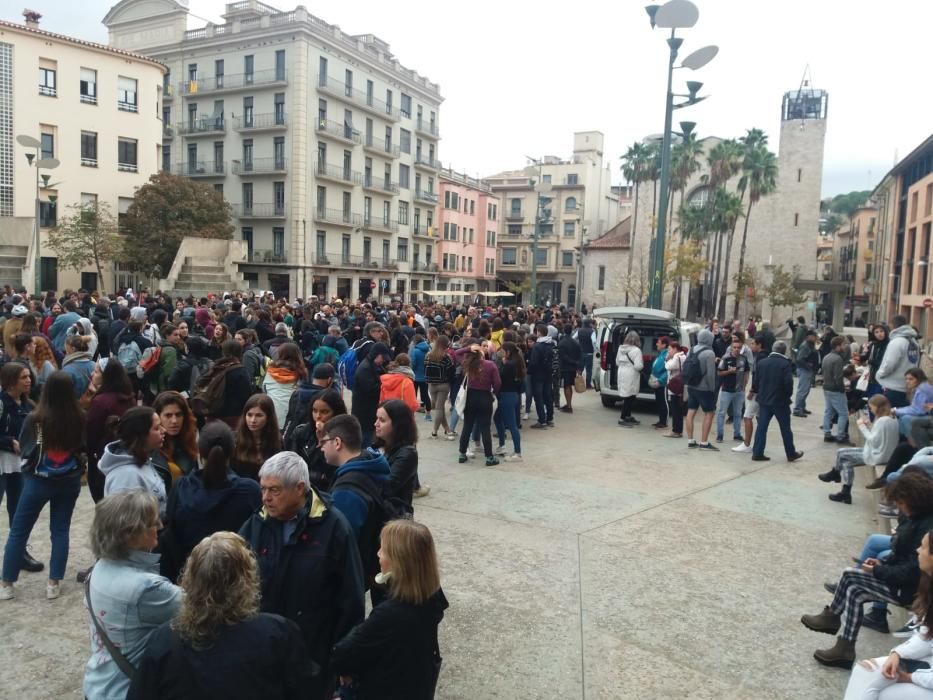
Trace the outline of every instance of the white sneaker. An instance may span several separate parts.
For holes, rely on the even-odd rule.
[[[429,485],[422,484],[419,488],[413,491],[413,497],[418,498],[425,497],[430,493],[431,489]]]
[[[495,451],[495,454],[499,456],[503,456],[507,454],[507,450],[505,444],[498,446]]]
[[[730,449],[734,452],[739,453],[748,453],[752,451],[752,447],[749,445],[745,445],[744,443],[740,443],[740,444]]]
[[[474,458],[476,453],[475,452],[475,451],[471,449],[467,449],[466,453],[465,453],[468,458]]]
[[[10,586],[0,586],[0,600],[10,600],[14,598],[15,594],[14,588],[11,584]]]
[[[46,591],[46,599],[51,600],[57,599],[60,595],[60,583],[56,583],[54,584],[47,584]]]
[[[445,434],[445,439],[449,441],[453,441],[457,439],[458,436],[456,432],[449,432]]]
[[[503,461],[510,462],[518,462],[523,461],[523,457],[520,453],[517,453],[506,456]]]
[[[522,419],[524,420],[528,420],[530,416],[531,415],[527,412],[525,412],[524,414],[523,412]]]

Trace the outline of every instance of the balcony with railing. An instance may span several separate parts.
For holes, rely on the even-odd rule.
[[[363,229],[376,232],[394,233],[399,231],[399,224],[397,220],[363,216]]]
[[[424,202],[436,205],[438,202],[438,194],[424,190],[419,189],[415,191],[414,199],[417,201]]]
[[[437,124],[432,121],[421,119],[416,119],[415,130],[420,133],[430,136],[434,138],[439,138],[439,132]]]
[[[383,155],[387,154],[392,157],[398,157],[400,153],[399,145],[394,145],[389,141],[375,138],[371,135],[367,135],[363,144],[364,150]]]
[[[288,263],[287,255],[283,252],[277,253],[273,250],[253,250],[249,255],[245,263],[262,264],[284,265]]]
[[[200,118],[180,123],[176,127],[179,134],[190,137],[221,135],[225,133],[226,127],[224,119],[218,116]]]
[[[505,215],[506,222],[507,221],[522,222],[524,219],[524,215],[523,210],[519,209],[510,209]]]
[[[286,208],[284,204],[272,203],[253,203],[249,205],[239,204],[232,206],[237,217],[241,219],[285,219],[286,215]]]
[[[233,161],[232,172],[243,176],[262,175],[283,175],[287,173],[287,163],[284,157],[278,158],[273,157],[269,158],[257,158],[247,161]]]
[[[361,184],[362,178],[361,173],[340,166],[332,165],[322,162],[316,160],[314,171],[316,177],[333,181],[343,184],[348,184],[357,185]]]
[[[244,117],[238,117],[234,119],[234,129],[239,132],[281,131],[287,129],[286,116],[284,112],[255,114],[248,119]]]
[[[186,96],[191,95],[208,93],[213,94],[254,89],[253,88],[258,86],[267,87],[277,87],[287,85],[286,74],[284,70],[269,69],[240,74],[221,75],[184,81],[178,84],[179,93]]]
[[[372,190],[380,193],[394,195],[399,194],[399,187],[397,183],[393,182],[387,178],[382,178],[364,174],[362,182],[364,189]]]
[[[442,169],[442,165],[440,161],[428,155],[424,155],[423,153],[416,153],[414,161],[416,166],[436,171]]]
[[[418,224],[411,226],[413,235],[428,238],[436,238],[436,227],[418,223]]]
[[[312,259],[312,263],[317,266],[354,268],[378,270],[378,269],[393,270],[398,270],[398,262],[392,259],[377,257],[371,255],[367,256],[353,255],[340,253],[332,254],[317,252]]]
[[[193,178],[200,177],[223,177],[226,171],[225,162],[219,161],[189,161],[185,162],[177,163],[175,169],[175,174],[182,175]]]
[[[433,273],[438,271],[438,267],[436,263],[419,261],[412,261],[410,264],[410,272],[416,272]]]
[[[316,126],[316,131],[320,134],[325,135],[347,144],[360,144],[360,133],[352,128],[352,125],[347,124],[325,119],[318,119]]]
[[[353,103],[374,114],[397,121],[400,117],[399,109],[365,92],[356,89],[346,83],[319,73],[317,81],[317,87],[319,91]]]
[[[359,227],[362,223],[362,218],[360,214],[354,213],[340,209],[335,209],[323,207],[316,207],[313,211],[314,221],[321,222],[351,227]]]

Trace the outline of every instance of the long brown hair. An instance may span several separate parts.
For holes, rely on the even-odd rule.
[[[514,365],[515,371],[515,377],[517,381],[524,381],[526,374],[526,368],[524,358],[517,345],[513,342],[504,342],[500,348],[506,353],[506,362]]]
[[[398,519],[388,522],[382,529],[380,540],[381,547],[391,562],[391,575],[389,579],[389,590],[391,598],[416,605],[422,604],[432,597],[440,588],[440,578],[436,550],[430,530],[423,524],[408,519]]]
[[[302,357],[300,348],[296,343],[290,342],[284,342],[279,347],[275,359],[270,363],[270,367],[278,367],[290,370],[296,372],[302,380],[307,378],[307,368]]]
[[[466,353],[461,362],[464,373],[469,379],[475,379],[484,360],[485,356],[481,348],[476,350],[471,347],[470,351]]]
[[[931,639],[930,623],[933,622],[933,577],[926,572],[921,571],[920,579],[912,610],[921,620],[923,627],[927,628],[927,633],[923,636],[927,639]],[[926,532],[927,543],[930,553],[933,554],[933,530]]]
[[[177,438],[170,436],[166,431],[161,450],[162,454],[171,460],[173,456],[177,441],[187,455],[197,462],[199,454],[197,444],[197,427],[196,420],[187,402],[181,394],[175,391],[164,391],[158,395],[152,405],[154,411],[159,415],[168,406],[173,405],[178,407],[183,417],[183,422],[181,430]]]
[[[84,443],[85,415],[75,396],[73,382],[70,373],[59,370],[52,373],[43,385],[38,404],[32,415],[35,422],[35,426],[41,430],[44,448],[58,451],[71,452],[82,450]]]
[[[274,404],[271,398],[265,394],[253,394],[245,404],[235,434],[234,462],[242,470],[244,466],[249,465],[252,472],[252,465],[256,466],[256,472],[265,460],[282,450],[282,442],[277,421]],[[260,434],[258,444],[246,424],[246,414],[255,407],[260,410],[266,415],[266,422]],[[256,473],[246,474],[238,472],[242,476],[250,476],[255,479]]]
[[[447,335],[440,334],[436,339],[432,348],[425,358],[433,363],[441,363],[447,354],[447,350],[450,346],[450,340]]]
[[[33,336],[34,350],[32,361],[32,365],[38,372],[42,371],[45,361],[49,361],[54,369],[59,369],[58,363],[47,340],[41,335]]]

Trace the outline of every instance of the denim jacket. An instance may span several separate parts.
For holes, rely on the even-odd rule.
[[[111,641],[133,666],[137,666],[152,632],[162,624],[172,619],[179,609],[182,597],[182,590],[158,574],[160,555],[134,550],[125,560],[100,559],[95,565],[91,574],[90,593],[92,607]],[[91,646],[91,655],[86,665],[83,688],[87,700],[125,700],[130,682],[113,660],[99,636],[93,621],[89,619]]]

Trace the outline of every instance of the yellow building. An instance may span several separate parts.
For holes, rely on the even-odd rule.
[[[162,136],[161,105],[164,68],[159,62],[141,55],[42,30],[38,25],[40,15],[28,12],[25,25],[0,21],[0,233],[0,283],[34,289],[38,263],[41,290],[79,288],[111,290],[135,280],[108,265],[101,281],[92,265],[80,271],[61,269],[55,253],[46,246],[47,230],[68,212],[66,207],[95,201],[108,204],[114,216],[127,210],[137,188],[158,170]],[[42,243],[36,256],[34,228],[37,197]]]

